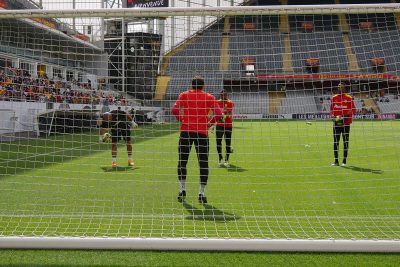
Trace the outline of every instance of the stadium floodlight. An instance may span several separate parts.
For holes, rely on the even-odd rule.
[[[116,9],[0,10],[0,100],[0,248],[182,250],[290,251],[334,252],[400,252],[400,156],[399,152],[400,126],[399,122],[400,106],[398,91],[400,53],[400,4],[314,5]],[[189,88],[191,79],[197,75],[204,77],[207,91],[218,96],[223,88],[235,103],[232,141],[236,151],[230,156],[230,167],[219,164],[216,149],[216,134],[210,133],[210,176],[206,191],[208,203],[197,203],[198,168],[193,155],[189,160],[186,202],[177,202],[179,186],[177,176],[179,125],[169,111],[179,94]],[[350,150],[346,167],[331,167],[333,156],[332,119],[329,111],[338,82],[342,82],[354,99],[358,112],[351,127]],[[118,146],[118,166],[111,166],[113,137],[100,135],[96,125],[101,119],[100,114],[119,107],[134,116],[138,126],[131,129],[135,167],[128,166],[125,145]],[[93,37],[81,33],[90,26]],[[133,23],[131,18],[144,18]],[[12,141],[1,138],[11,135]],[[34,132],[34,136],[21,133]]]

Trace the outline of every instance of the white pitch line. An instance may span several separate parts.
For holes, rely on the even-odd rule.
[[[80,218],[84,217],[91,218],[133,218],[137,217],[144,218],[185,218],[189,217],[202,218],[227,218],[260,219],[355,219],[359,220],[374,219],[391,219],[400,220],[400,216],[382,216],[376,215],[370,216],[366,215],[352,216],[248,216],[227,214],[225,215],[220,214],[212,215],[208,214],[200,215],[194,215],[189,213],[187,214],[128,214],[84,214],[22,214],[18,215],[14,214],[0,214],[0,217],[21,218]],[[204,210],[204,212],[212,212],[212,208],[208,210]]]

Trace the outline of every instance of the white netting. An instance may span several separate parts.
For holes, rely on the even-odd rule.
[[[0,236],[164,237],[205,238],[394,239],[400,238],[399,188],[400,184],[399,123],[400,106],[398,87],[400,62],[399,5],[376,6],[321,6],[258,8],[251,7],[200,9],[151,9],[134,11],[122,8],[120,18],[114,9],[103,11],[94,5],[92,14],[79,5],[76,10],[60,10],[63,6],[58,5],[46,14],[40,10],[30,12],[41,18],[33,19],[24,10],[0,12],[1,130],[12,127],[13,139],[0,142]],[[206,91],[218,97],[223,88],[235,103],[232,143],[234,148],[229,167],[219,168],[214,134],[210,134],[210,176],[206,191],[209,203],[201,206],[197,200],[199,177],[194,147],[188,163],[187,201],[182,204],[177,201],[179,186],[177,175],[179,126],[169,109],[181,92],[189,89],[191,80],[196,74],[205,77]],[[328,111],[339,80],[345,82],[355,101],[357,112],[351,129],[349,157],[346,167],[331,167],[333,156],[332,124]],[[134,168],[127,166],[127,153],[123,141],[118,147],[117,168],[111,168],[111,145],[99,143],[96,121],[100,114],[119,107],[132,113],[140,127],[132,131]]]

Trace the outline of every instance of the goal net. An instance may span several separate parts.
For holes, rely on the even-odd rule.
[[[279,0],[272,6],[203,7],[196,4],[189,7],[131,8],[103,8],[95,6],[41,8],[35,5],[15,6],[9,1],[0,1],[0,80],[1,130],[13,123],[13,136],[27,127],[36,134],[0,142],[0,247],[184,249],[367,251],[399,251],[400,225],[400,156],[399,152],[400,126],[399,74],[400,64],[399,4],[337,5],[325,0],[326,5],[281,5]],[[191,152],[187,166],[186,199],[182,204],[177,199],[180,188],[177,171],[178,159],[179,124],[171,112],[171,108],[181,93],[189,89],[194,76],[203,76],[206,91],[219,99],[223,89],[234,104],[231,149],[226,147],[227,133],[223,139],[220,159],[217,150],[217,133],[209,131],[209,177],[205,192],[209,203],[199,203],[199,170],[195,148]],[[356,109],[350,129],[347,161],[341,166],[334,166],[334,140],[331,110],[333,96],[338,93],[338,83],[344,84],[346,93],[352,97]],[[135,166],[128,166],[129,155],[124,140],[119,140],[116,150],[116,166],[112,166],[112,144],[100,142],[97,120],[106,112],[119,109],[130,113],[139,127],[130,130]],[[344,160],[343,134],[338,147],[339,165]]]

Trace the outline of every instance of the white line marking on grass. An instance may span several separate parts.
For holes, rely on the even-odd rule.
[[[194,215],[189,213],[187,214],[121,214],[0,214],[0,217],[17,218],[80,218],[84,217],[91,218],[136,218],[134,217],[143,218],[185,218],[189,217],[198,218],[236,218],[261,219],[345,219],[364,220],[368,219],[379,220],[388,219],[395,220],[399,220],[400,216],[392,216],[388,215],[386,216],[375,215],[371,216],[367,215],[347,216],[253,216],[238,215],[226,214],[227,215],[220,214],[210,215],[206,214],[202,215]],[[203,211],[212,211],[212,209],[207,209]]]

